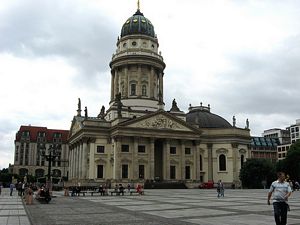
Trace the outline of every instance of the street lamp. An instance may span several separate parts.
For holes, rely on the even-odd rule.
[[[55,162],[55,158],[59,156],[60,154],[61,149],[61,145],[59,144],[51,144],[48,149],[47,154],[46,152],[46,148],[47,147],[43,146],[40,148],[41,152],[40,152],[42,157],[44,157],[48,163],[48,172],[47,177],[48,175],[47,184],[47,188],[51,189],[52,188],[51,181],[51,165],[54,160]]]

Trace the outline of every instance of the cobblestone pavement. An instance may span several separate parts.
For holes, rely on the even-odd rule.
[[[26,205],[26,210],[32,225],[112,225],[116,224],[121,225],[156,225],[160,224],[167,225],[186,225],[190,224],[211,225],[270,225],[275,224],[274,220],[272,207],[266,204],[267,194],[267,190],[226,190],[224,198],[217,198],[215,190],[184,189],[186,190],[145,190],[145,196],[132,196],[128,195],[122,196],[104,196],[70,197],[57,196],[48,204],[41,204],[35,201],[33,205]],[[300,201],[299,203],[300,192],[298,191],[293,193],[289,203],[290,203],[291,210],[288,215],[288,225],[300,225]]]
[[[9,189],[5,188],[3,188],[0,197],[0,225],[30,225],[30,223],[26,214],[23,203],[21,199],[22,198],[18,196],[16,191],[13,192],[13,196],[8,195],[10,194],[10,193]]]

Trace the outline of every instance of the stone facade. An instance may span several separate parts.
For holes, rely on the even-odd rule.
[[[26,126],[21,126],[19,130],[16,135],[15,144],[15,152],[13,169],[13,173],[21,175],[21,176],[30,175],[36,176],[37,178],[42,177],[48,174],[48,163],[42,155],[42,150],[44,150],[47,155],[50,145],[59,145],[58,155],[53,163],[52,162],[51,176],[58,178],[66,177],[68,176],[69,148],[67,140],[69,134],[69,130],[61,130],[47,129],[46,127]]]
[[[174,98],[171,111],[164,111],[163,90],[163,84],[165,64],[161,55],[158,51],[158,40],[156,35],[149,35],[139,28],[151,23],[139,10],[123,24],[121,39],[118,37],[117,49],[110,62],[111,72],[111,98],[108,110],[97,117],[81,116],[81,103],[77,111],[79,113],[73,119],[70,130],[69,179],[71,184],[80,185],[92,183],[142,183],[146,181],[183,181],[187,183],[193,183],[206,182],[210,180],[216,181],[220,179],[229,184],[234,183],[239,184],[239,171],[243,162],[249,157],[250,131],[248,127],[243,129],[232,126],[224,119],[210,112],[210,107],[199,106],[195,107],[190,106],[190,112],[186,114],[178,108]],[[204,126],[195,116],[191,116],[192,111],[197,111],[197,116],[208,115],[201,119],[210,118]]]

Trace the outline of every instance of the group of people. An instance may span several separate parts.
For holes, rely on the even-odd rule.
[[[18,196],[24,197],[26,204],[32,204],[33,202],[33,196],[34,192],[33,189],[34,189],[32,184],[30,183],[22,182],[20,181],[15,184],[11,183],[10,184],[9,189],[10,187],[10,196],[12,196],[15,188],[18,193]]]

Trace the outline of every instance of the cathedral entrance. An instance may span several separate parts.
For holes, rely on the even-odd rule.
[[[159,139],[155,141],[154,148],[154,177],[156,181],[162,181],[163,179],[163,140]]]

